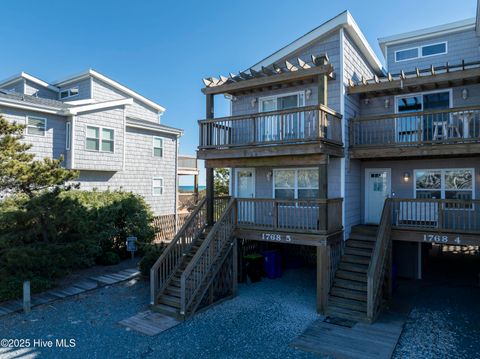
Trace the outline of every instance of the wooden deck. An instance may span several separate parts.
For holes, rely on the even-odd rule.
[[[404,315],[393,313],[384,313],[374,324],[356,323],[351,327],[328,323],[321,319],[314,322],[298,337],[289,345],[295,348],[321,355],[327,355],[336,358],[363,359],[387,359],[391,357],[401,334],[406,318]]]
[[[143,334],[150,336],[154,336],[179,324],[179,321],[169,316],[154,312],[149,310],[123,320],[119,322],[119,324],[131,329],[135,330]]]

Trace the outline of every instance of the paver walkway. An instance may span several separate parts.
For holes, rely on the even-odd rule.
[[[117,272],[88,277],[80,280],[72,285],[53,289],[42,293],[32,295],[31,300],[31,304],[32,308],[36,306],[49,303],[57,300],[76,295],[101,287],[125,281],[136,277],[140,275],[139,269],[134,268],[126,269]],[[13,300],[1,303],[0,304],[0,317],[14,312],[23,311],[23,304],[22,300]]]

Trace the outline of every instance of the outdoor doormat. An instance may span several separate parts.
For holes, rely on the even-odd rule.
[[[132,317],[123,320],[119,322],[119,324],[139,332],[146,335],[153,336],[157,335],[160,333],[177,325],[181,322],[166,315],[148,310],[149,311],[142,312]]]
[[[331,324],[349,328],[352,328],[358,322],[340,318],[327,316],[324,320],[323,322]]]

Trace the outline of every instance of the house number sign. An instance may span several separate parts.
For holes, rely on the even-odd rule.
[[[268,233],[262,233],[262,240],[268,241],[281,242],[291,242],[292,240],[291,236],[290,235],[286,235],[284,236],[280,234]]]
[[[423,237],[423,241],[425,242],[441,244],[448,244],[450,243],[461,244],[461,237],[457,236],[453,238],[452,237],[447,235],[431,234],[424,234]]]

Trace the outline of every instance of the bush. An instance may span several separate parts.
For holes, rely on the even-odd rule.
[[[143,257],[139,263],[140,271],[143,276],[148,277],[150,276],[150,270],[162,253],[166,246],[166,245],[162,243],[160,244],[152,244],[146,248],[145,253]]]
[[[116,191],[101,192],[75,191],[46,191],[30,199],[25,196],[12,196],[0,203],[0,301],[20,296],[22,282],[29,279],[32,283],[32,292],[39,291],[51,287],[56,279],[68,273],[72,270],[91,266],[97,262],[108,265],[115,264],[128,255],[125,242],[127,236],[134,235],[138,238],[137,243],[140,254],[144,251],[154,238],[154,231],[151,225],[152,215],[143,198],[131,193]]]

